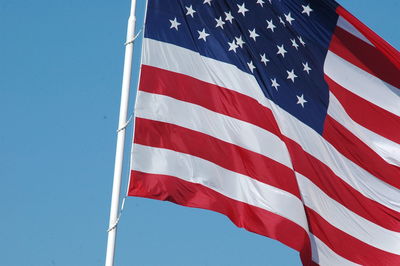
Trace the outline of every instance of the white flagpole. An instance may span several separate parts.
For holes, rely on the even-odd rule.
[[[125,54],[123,76],[121,98],[119,120],[117,138],[114,172],[112,194],[110,214],[107,247],[105,266],[113,266],[114,262],[114,258],[118,216],[120,191],[121,185],[123,160],[125,139],[125,128],[126,128],[130,86],[132,65],[133,45],[136,17],[135,18],[136,0],[132,0],[131,5],[130,16],[128,20]]]

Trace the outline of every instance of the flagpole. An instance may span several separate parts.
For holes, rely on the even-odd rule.
[[[128,20],[126,41],[125,46],[125,54],[122,85],[119,120],[117,135],[116,153],[115,160],[113,183],[111,204],[109,224],[106,258],[105,266],[113,266],[114,262],[115,245],[116,239],[120,192],[121,184],[125,137],[125,128],[126,128],[130,86],[131,80],[133,49],[133,45],[135,26],[136,19],[135,14],[136,4],[136,0],[131,0],[131,5],[130,16]]]

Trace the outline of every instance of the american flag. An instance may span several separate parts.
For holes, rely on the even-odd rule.
[[[181,205],[212,210],[228,216],[237,226],[277,240],[298,251],[304,265],[400,265],[400,54],[333,0],[148,0],[143,43],[140,83],[136,101],[134,142],[132,150],[131,177],[128,195],[171,201]]]

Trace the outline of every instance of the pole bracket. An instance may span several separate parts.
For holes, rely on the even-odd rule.
[[[133,115],[131,115],[128,120],[127,122],[126,120],[126,122],[122,127],[118,128],[116,132],[118,133],[122,131],[123,130],[125,130],[130,123],[132,119]]]
[[[115,229],[117,226],[121,217],[124,207],[125,201],[127,197],[128,196],[125,196],[122,201],[121,208],[119,212],[118,216],[114,224],[107,229],[107,232],[109,232]]]
[[[133,44],[134,42],[140,34],[142,31],[142,29],[140,29],[138,33],[130,40],[124,43],[125,47],[126,46],[130,44]]]

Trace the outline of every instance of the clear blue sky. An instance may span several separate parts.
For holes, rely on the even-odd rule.
[[[47,0],[0,0],[0,254],[0,265],[11,266],[42,266],[51,265],[80,266],[103,265],[104,261],[111,191],[118,112],[123,61],[125,33],[130,1]],[[236,228],[222,215],[207,211],[182,207],[169,203],[129,197],[119,228],[116,258],[116,265],[301,265],[297,253],[277,242]],[[399,14],[400,4],[399,0],[341,0],[340,3],[387,40],[396,48],[400,48]],[[139,0],[138,10],[143,11],[143,0]],[[125,173],[123,191],[128,182]],[[127,138],[131,141],[131,126]],[[142,16],[138,16],[138,22],[142,22]]]

